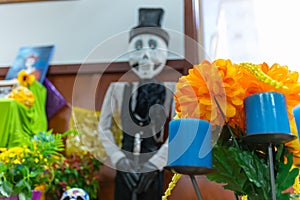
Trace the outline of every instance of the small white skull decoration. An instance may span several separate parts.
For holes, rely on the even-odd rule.
[[[89,196],[83,189],[79,188],[72,188],[64,192],[60,200],[90,200]]]
[[[141,79],[151,79],[160,73],[164,67],[166,63],[167,59],[167,45],[165,41],[160,37],[155,35],[149,34],[140,34],[135,37],[130,41],[129,46],[129,63],[132,69],[137,75]]]

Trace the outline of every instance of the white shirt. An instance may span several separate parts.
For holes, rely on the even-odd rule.
[[[116,110],[121,111],[122,109],[123,98],[124,94],[125,86],[129,84],[133,84],[133,92],[138,86],[138,82],[128,83],[130,82],[115,82],[111,83],[107,90],[102,106],[100,120],[98,125],[99,135],[100,140],[103,144],[104,148],[112,163],[114,167],[118,161],[125,156],[121,149],[115,144],[113,135],[111,129],[113,119],[113,115]],[[167,162],[168,145],[168,141],[167,139],[157,152],[151,157],[149,161],[159,169],[162,170],[166,166]],[[171,96],[166,96],[165,105],[164,103],[165,108],[166,116],[168,116],[171,111],[171,119],[175,114],[175,104],[173,98],[174,90],[175,92],[176,82],[163,82],[166,88],[171,91]]]

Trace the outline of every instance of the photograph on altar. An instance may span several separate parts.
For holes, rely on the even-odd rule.
[[[16,79],[19,71],[24,70],[29,74],[33,74],[35,77],[35,79],[42,83],[44,81],[49,65],[49,63],[52,57],[54,50],[54,45],[50,45],[46,46],[25,46],[20,48],[15,59],[12,64],[5,78],[7,80]]]
[[[12,91],[15,86],[16,88],[17,82],[16,80],[0,80],[0,98],[4,98],[5,97]]]

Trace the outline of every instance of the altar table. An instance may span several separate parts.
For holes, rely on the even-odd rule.
[[[46,102],[46,96],[47,92],[45,87],[41,84],[39,82],[35,81],[29,88],[33,93],[35,97],[35,101],[32,107],[30,108],[27,107],[13,99],[7,98],[0,98],[0,147],[9,147],[21,145],[25,137],[30,137],[37,133],[47,130],[47,120],[45,108]]]

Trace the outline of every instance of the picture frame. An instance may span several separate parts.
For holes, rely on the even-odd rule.
[[[17,86],[18,81],[16,80],[0,80],[0,98],[5,98],[13,89],[14,88]]]
[[[5,80],[11,80],[17,78],[19,72],[23,70],[25,70],[28,74],[32,74],[36,77],[34,78],[41,83],[43,83],[47,73],[50,61],[52,57],[54,50],[54,45],[46,45],[44,46],[25,46],[20,48],[14,61],[8,71],[6,75]]]

